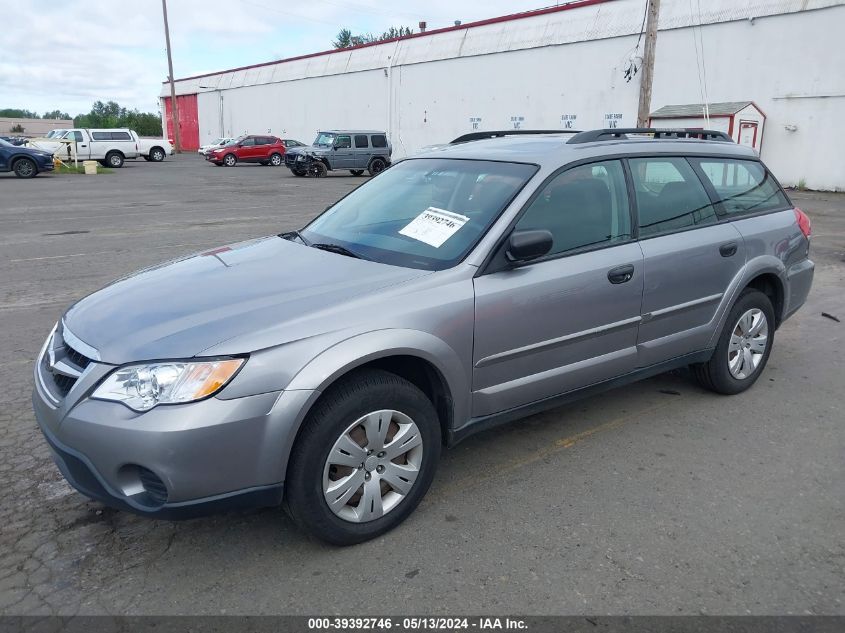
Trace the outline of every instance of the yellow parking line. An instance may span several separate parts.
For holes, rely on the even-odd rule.
[[[494,468],[487,475],[468,477],[450,482],[435,489],[429,497],[444,496],[452,494],[457,491],[466,489],[539,461],[572,447],[598,433],[615,429],[621,427],[633,417],[629,414],[608,421],[579,433],[557,439],[519,458],[506,462],[499,466]],[[669,405],[662,404],[644,410],[637,413],[637,417],[651,414]]]

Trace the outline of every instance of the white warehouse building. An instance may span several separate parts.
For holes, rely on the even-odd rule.
[[[262,132],[309,143],[320,128],[384,129],[389,135],[396,159],[475,130],[528,129],[584,129],[635,126],[640,74],[626,82],[625,70],[642,52],[641,32],[646,0],[582,0],[558,6],[419,33],[395,40],[308,55],[176,80],[182,144],[190,150],[217,137]],[[708,127],[726,131],[739,142],[753,145],[784,185],[845,191],[845,0],[661,0],[652,102],[654,127]],[[171,134],[169,83],[162,86],[163,113]]]

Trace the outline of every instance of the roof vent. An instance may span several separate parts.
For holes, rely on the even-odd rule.
[[[461,26],[462,23],[461,20],[455,20],[454,22],[454,26],[459,27],[457,26]]]
[[[420,21],[418,25],[419,28],[421,33],[425,32],[427,28],[427,22],[425,21]]]

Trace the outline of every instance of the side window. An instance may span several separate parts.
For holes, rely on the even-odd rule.
[[[742,160],[718,159],[700,159],[697,163],[716,191],[726,213],[730,215],[787,208],[789,202],[773,178],[759,162]]]
[[[346,149],[351,148],[351,137],[347,135],[342,135],[337,137],[335,144],[335,149]]]
[[[74,140],[76,142],[81,142],[83,141],[83,137],[81,132],[79,131],[74,131],[70,133],[70,135]]]
[[[546,185],[518,222],[516,229],[545,229],[551,232],[554,240],[550,254],[557,254],[576,249],[602,245],[627,240],[631,235],[630,215],[627,191],[623,168],[619,161],[614,160],[579,166],[561,173]]]
[[[673,158],[656,157],[629,159],[636,196],[639,219],[640,238],[717,221],[716,213],[703,185],[685,158]]]
[[[92,132],[91,135],[93,140],[101,141],[104,140],[111,140],[111,132]]]
[[[354,140],[355,144],[355,148],[369,148],[368,136],[364,134],[365,135],[355,135]]]
[[[131,135],[127,132],[111,132],[111,140],[132,140]]]
[[[386,136],[382,134],[378,134],[376,135],[372,135],[371,142],[372,140],[372,147],[377,148],[383,148],[387,147],[387,143]]]
[[[241,141],[240,145],[246,147],[251,147],[255,145],[255,138],[253,137],[247,137]]]

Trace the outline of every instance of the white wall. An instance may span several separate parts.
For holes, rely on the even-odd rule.
[[[256,68],[177,82],[179,93],[199,91],[200,140],[204,142],[219,134],[219,91],[199,86],[222,88],[225,134],[266,132],[310,142],[316,130],[337,127],[387,129],[399,158],[426,145],[445,142],[473,129],[471,119],[480,119],[478,130],[514,128],[513,117],[522,128],[563,128],[562,116],[574,116],[574,129],[635,125],[639,78],[627,84],[622,74],[641,23],[643,0],[619,0],[592,6]],[[841,159],[845,145],[845,74],[841,67],[841,28],[845,23],[845,3],[828,0],[756,0],[743,3],[709,0],[704,10],[700,32],[707,78],[708,102],[753,100],[767,114],[761,156],[785,185],[794,185],[803,179],[809,188],[845,190],[845,168]],[[663,0],[652,106],[702,102],[693,27],[700,17],[690,14],[688,0]]]

